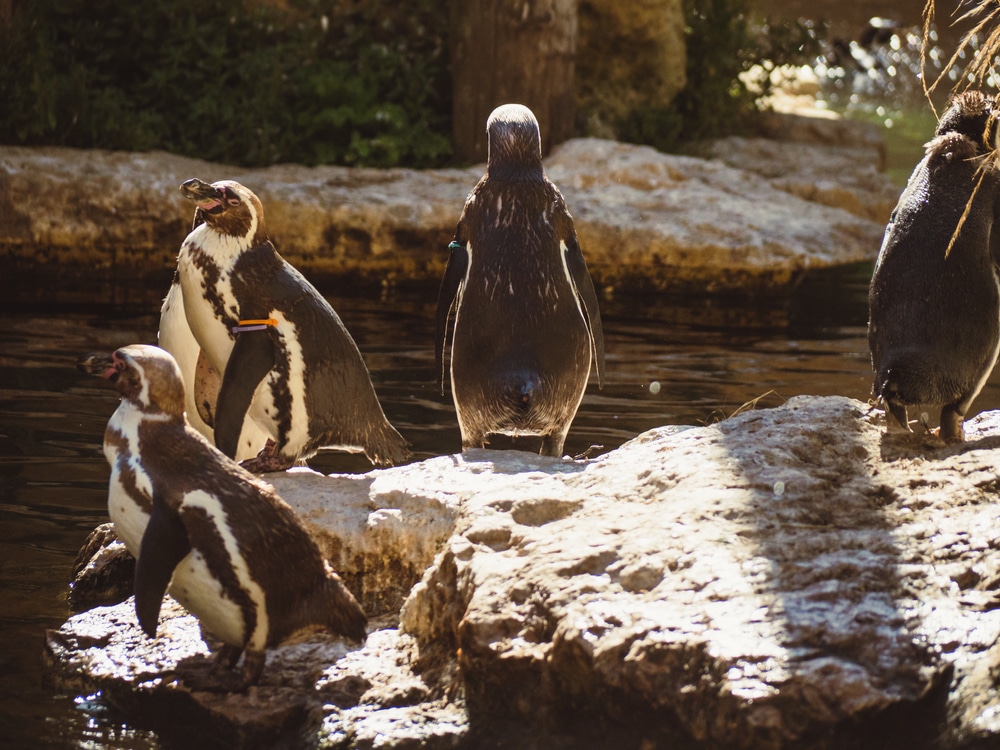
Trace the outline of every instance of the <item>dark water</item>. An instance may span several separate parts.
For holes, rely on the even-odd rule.
[[[73,365],[78,354],[138,342],[155,343],[156,306],[127,309],[80,306],[35,310],[23,307],[0,310],[0,589],[4,593],[0,619],[0,743],[4,748],[158,748],[154,735],[128,726],[94,696],[61,695],[46,684],[41,658],[45,628],[57,627],[67,617],[66,586],[76,552],[91,528],[106,520],[107,467],[100,449],[104,425],[117,403],[116,395],[104,382],[78,373]],[[694,424],[714,422],[761,395],[761,405],[775,405],[794,394],[838,394],[866,399],[871,381],[865,334],[867,268],[807,279],[792,298],[758,303],[718,299],[634,298],[622,296],[602,301],[608,357],[607,380],[602,391],[591,385],[567,441],[566,452],[578,453],[597,443],[609,450],[650,427],[666,424]],[[433,384],[433,289],[402,292],[380,298],[342,296],[325,289],[362,349],[388,416],[413,444],[418,459],[459,450],[459,435],[450,399],[439,396]],[[330,453],[313,460],[314,467],[327,472],[368,470],[363,459]],[[975,410],[1000,407],[1000,389],[990,383],[975,404]]]

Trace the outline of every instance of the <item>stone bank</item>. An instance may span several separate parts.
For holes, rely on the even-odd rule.
[[[0,146],[0,258],[8,272],[0,281],[6,299],[49,298],[54,284],[134,288],[143,280],[161,296],[191,222],[191,210],[177,188],[191,176],[209,181],[236,179],[254,190],[263,202],[268,230],[283,256],[320,285],[357,283],[394,284],[438,282],[465,197],[483,173],[483,167],[421,171],[279,165],[261,169],[243,169],[162,153],[128,153]],[[733,138],[706,144],[701,156],[666,155],[651,148],[592,138],[568,140],[544,161],[548,173],[565,194],[595,284],[607,290],[635,291],[775,293],[790,289],[807,271],[873,260],[899,190],[881,171],[885,145],[866,125],[787,115],[771,127],[773,138]]]
[[[294,739],[322,747],[869,748],[988,748],[1000,743],[1000,698],[995,677],[1000,667],[1000,496],[1000,415],[990,412],[967,423],[968,442],[950,446],[929,435],[886,433],[883,413],[846,397],[798,397],[775,409],[748,411],[711,426],[655,429],[594,460],[557,460],[511,451],[473,451],[352,477],[296,472],[268,477],[309,523],[377,621],[361,649],[316,639],[271,651],[261,684],[244,695],[222,697],[186,691],[180,675],[205,665],[207,648],[194,618],[173,606],[155,642],[142,638],[129,601],[77,615],[48,637],[47,652],[56,681],[73,689],[97,691],[136,718],[165,721],[174,733],[193,723],[229,743],[248,747]]]

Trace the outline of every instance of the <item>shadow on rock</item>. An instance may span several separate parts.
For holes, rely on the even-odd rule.
[[[745,621],[743,645],[728,649],[725,686],[744,732],[760,734],[760,746],[883,747],[888,740],[906,747],[932,747],[943,717],[943,692],[952,671],[920,633],[920,615],[901,571],[913,558],[905,540],[896,534],[897,519],[891,508],[900,498],[898,490],[880,477],[880,430],[862,404],[845,399],[826,399],[820,404],[795,398],[782,408],[747,414],[720,424],[724,444],[745,478],[747,491],[739,536],[752,545],[751,556],[741,560],[759,610]]]

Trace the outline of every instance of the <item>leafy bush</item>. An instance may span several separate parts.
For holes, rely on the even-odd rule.
[[[0,142],[134,150],[161,149],[226,163],[253,166],[279,162],[433,166],[446,162],[450,154],[450,111],[447,48],[447,14],[440,13],[440,0],[395,3],[391,0],[289,0],[284,9],[219,0],[35,0],[16,7],[12,24],[0,33]]]
[[[740,133],[751,127],[754,117],[758,113],[756,101],[761,94],[749,91],[738,76],[758,64],[768,65],[801,64],[815,57],[819,49],[819,44],[808,28],[795,24],[763,24],[755,29],[749,14],[752,0],[683,0],[686,44],[686,85],[669,107],[650,107],[635,111],[622,128],[622,139],[650,145],[664,151],[678,151],[689,141]]]
[[[13,20],[0,34],[0,143],[136,150],[160,149],[224,163],[255,167],[280,162],[429,167],[446,164],[451,154],[451,91],[447,49],[450,0],[286,0],[282,3],[234,0],[15,0]],[[799,42],[772,30],[765,40],[753,32],[746,12],[751,0],[684,0],[687,46],[687,86],[669,107],[639,109],[617,128],[620,138],[675,152],[687,141],[741,131],[755,111],[755,96],[742,85],[737,75],[765,57],[783,63]]]

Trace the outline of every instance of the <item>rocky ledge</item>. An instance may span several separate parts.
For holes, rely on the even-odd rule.
[[[0,261],[10,272],[1,286],[7,298],[18,299],[38,288],[50,295],[54,280],[85,285],[114,282],[131,290],[137,278],[157,276],[161,290],[173,268],[177,252],[191,225],[191,207],[178,193],[179,183],[194,176],[207,180],[237,179],[253,189],[263,201],[270,234],[285,257],[311,278],[403,283],[439,280],[464,200],[483,172],[483,167],[420,171],[281,165],[252,171],[163,153],[128,153],[0,146]],[[594,281],[602,288],[691,292],[776,291],[790,288],[807,270],[873,260],[899,189],[880,171],[885,148],[873,126],[829,120],[788,116],[772,129],[775,138],[727,139],[704,148],[705,158],[662,154],[650,148],[597,139],[575,139],[559,146],[546,160],[546,170],[566,196]],[[44,285],[19,283],[19,274],[45,274]]]
[[[174,604],[155,641],[143,639],[129,601],[77,615],[47,637],[47,653],[56,681],[72,689],[102,692],[106,700],[170,736],[195,731],[229,746],[260,747],[279,743],[336,748],[570,747],[679,748],[987,748],[1000,744],[1000,541],[1000,412],[967,422],[967,443],[947,446],[934,436],[885,432],[884,414],[850,398],[796,397],[777,409],[748,411],[708,427],[655,429],[594,460],[555,460],[517,452],[475,451],[352,477],[292,473],[271,477],[284,496],[303,513],[372,614],[382,614],[363,648],[315,639],[271,651],[261,684],[244,695],[219,696],[187,691],[182,676],[205,665],[207,648],[195,620]]]

